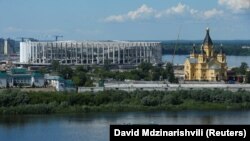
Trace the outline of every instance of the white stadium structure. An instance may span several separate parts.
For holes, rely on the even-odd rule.
[[[118,65],[137,65],[143,62],[149,62],[153,64],[157,64],[161,62],[162,53],[161,52],[161,44],[158,42],[139,42],[117,41],[84,41],[80,42],[74,41],[56,41],[44,42],[40,41],[38,42],[27,41],[23,42],[20,42],[20,64],[41,65],[49,65],[54,59],[65,65],[103,65],[107,60],[109,64]]]

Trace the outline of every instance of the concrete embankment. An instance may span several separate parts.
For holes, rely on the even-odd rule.
[[[80,87],[78,88],[78,92],[92,91],[93,92],[108,90],[116,90],[133,91],[137,90],[150,91],[167,91],[186,90],[193,90],[212,89],[220,89],[232,91],[237,91],[241,90],[250,91],[250,84],[173,84],[153,83],[141,84],[129,83],[108,83],[103,86],[105,87],[90,87],[92,88],[86,87]]]

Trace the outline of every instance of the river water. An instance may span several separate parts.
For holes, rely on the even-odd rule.
[[[180,111],[178,112],[135,112],[113,113],[93,113],[85,114],[63,115],[36,115],[14,116],[0,116],[0,140],[3,141],[109,141],[109,125],[112,124],[250,124],[250,111]]]
[[[227,63],[229,67],[237,67],[241,65],[241,62],[245,62],[249,65],[247,66],[250,66],[250,56],[227,56]],[[184,62],[188,56],[189,55],[175,55],[174,58],[174,64],[184,64]],[[162,61],[165,62],[167,61],[172,62],[173,56],[171,55],[163,55],[162,57]]]

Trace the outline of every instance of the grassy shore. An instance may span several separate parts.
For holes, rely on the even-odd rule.
[[[75,93],[53,92],[26,92],[18,90],[8,90],[0,91],[0,114],[40,114],[63,113],[74,113],[97,112],[103,112],[107,111],[112,112],[135,111],[155,111],[188,110],[233,110],[237,109],[244,110],[250,109],[250,92],[243,91],[235,92],[220,90],[208,90],[210,89],[200,90],[178,91],[167,92],[151,91],[153,92],[143,91],[137,91],[129,93],[122,91],[107,91],[95,93],[83,93],[79,94]]]

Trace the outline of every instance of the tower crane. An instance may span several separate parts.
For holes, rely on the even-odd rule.
[[[176,49],[178,45],[180,35],[181,29],[181,28],[180,26],[177,39],[175,45],[172,59],[172,63],[174,66],[174,60]]]
[[[63,38],[63,36],[61,35],[54,35],[55,39],[55,41],[58,41],[58,38]]]

